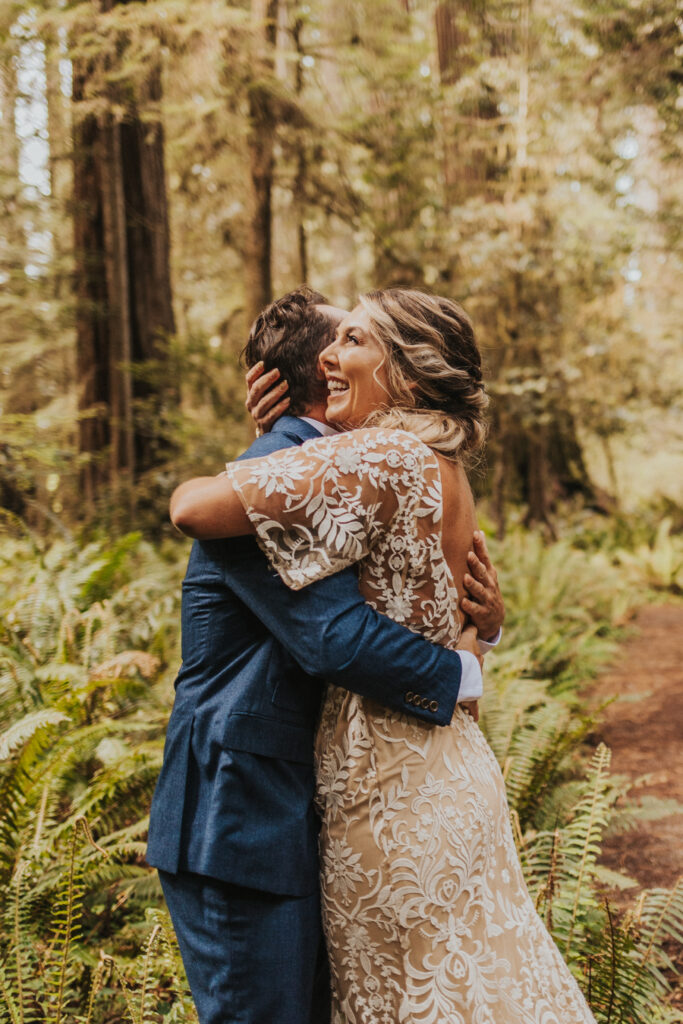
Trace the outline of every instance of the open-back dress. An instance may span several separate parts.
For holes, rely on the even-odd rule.
[[[334,1024],[594,1024],[594,1017],[528,895],[515,847],[501,770],[477,723],[458,706],[449,727],[427,726],[342,689],[328,688],[316,742],[317,800],[322,818],[320,845],[323,918],[332,974]],[[443,510],[439,464],[434,452],[409,433],[397,429],[367,428],[317,440],[262,458],[231,464],[227,471],[255,529],[259,545],[286,584],[296,590],[356,562],[362,594],[377,610],[442,644],[455,645],[459,633],[458,594],[442,550]],[[404,695],[409,704],[426,700],[419,692]]]

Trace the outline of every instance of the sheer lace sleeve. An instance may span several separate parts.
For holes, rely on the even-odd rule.
[[[257,541],[273,567],[289,587],[296,590],[363,559],[388,529],[396,516],[422,487],[424,461],[430,451],[410,434],[399,430],[368,428],[306,442],[302,446],[279,451],[269,456],[227,464],[228,475],[256,531]]]

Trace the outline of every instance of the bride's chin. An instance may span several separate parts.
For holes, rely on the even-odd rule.
[[[341,430],[348,430],[362,427],[373,410],[370,408],[361,414],[357,408],[350,408],[351,402],[337,403],[333,400],[328,399],[328,403],[326,411],[326,419],[329,424]]]
[[[344,405],[341,403],[328,399],[326,414],[326,418],[328,423],[341,428],[346,421]]]

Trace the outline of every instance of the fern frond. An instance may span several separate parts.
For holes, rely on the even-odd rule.
[[[40,730],[69,720],[65,713],[51,708],[46,708],[31,712],[15,723],[0,736],[0,761],[7,759],[15,749],[23,744]]]
[[[114,963],[113,958],[107,955],[100,949],[100,957],[93,975],[88,1000],[84,1024],[92,1024],[93,1016],[95,1008],[95,1003],[98,995],[114,972]]]
[[[53,914],[53,936],[47,978],[47,986],[49,1005],[48,1024],[61,1024],[69,998],[68,985],[69,970],[72,965],[70,956],[72,945],[80,936],[82,916],[82,900],[85,889],[82,878],[83,868],[77,856],[77,843],[81,833],[89,845],[105,856],[106,852],[95,842],[86,818],[79,817],[74,821],[68,857],[67,868],[61,892],[57,898]]]
[[[0,963],[0,994],[4,1005],[0,1007],[0,1023],[5,1024],[5,1020],[11,1024],[25,1024],[24,1018],[21,1008],[21,1001],[23,997],[18,995],[16,989],[13,988],[12,980],[8,978],[4,966]]]
[[[589,870],[595,863],[600,851],[600,841],[602,833],[608,822],[610,798],[607,774],[611,757],[609,749],[601,743],[592,760],[588,776],[589,790],[577,807],[575,818],[568,830],[568,838],[564,848],[566,855],[578,857],[578,863],[576,868],[573,900],[567,938],[565,945],[565,956],[569,955],[582,899],[586,900],[585,885]]]
[[[683,877],[680,877],[672,890],[657,889],[644,892],[641,897],[638,912],[633,921],[634,926],[638,928],[640,933],[640,946],[644,947],[638,959],[637,971],[630,989],[635,989],[638,980],[645,970],[655,970],[659,976],[658,968],[663,960],[667,968],[672,969],[673,965],[662,949],[663,942],[670,939],[679,945],[683,942]]]

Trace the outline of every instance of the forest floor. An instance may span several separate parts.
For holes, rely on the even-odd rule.
[[[631,781],[626,799],[631,803],[654,806],[652,800],[667,801],[659,809],[671,812],[648,820],[636,821],[632,829],[608,836],[604,842],[601,860],[606,867],[628,876],[637,883],[637,888],[609,890],[609,900],[617,906],[632,906],[639,891],[644,888],[673,887],[683,871],[683,676],[683,604],[644,607],[636,614],[633,633],[620,648],[614,662],[596,680],[589,692],[590,698],[602,701],[615,695],[617,699],[604,710],[602,721],[591,739],[604,742],[612,751],[611,771]],[[670,948],[669,952],[683,970],[683,950]],[[674,996],[676,1006],[683,1009],[683,991]]]

